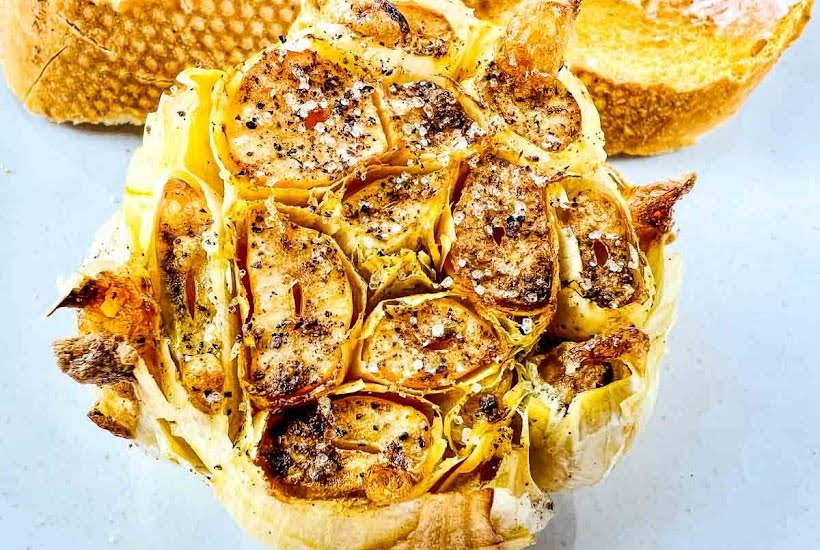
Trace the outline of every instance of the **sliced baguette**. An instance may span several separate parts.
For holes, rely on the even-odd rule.
[[[608,154],[650,155],[672,150],[692,144],[701,135],[734,114],[749,94],[768,72],[783,52],[801,33],[809,19],[813,0],[646,0],[583,0],[574,38],[570,44],[567,56],[571,69],[584,80],[600,112]]]

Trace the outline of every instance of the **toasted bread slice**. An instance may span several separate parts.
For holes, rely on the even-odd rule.
[[[729,1],[685,0],[583,0],[575,36],[568,49],[567,59],[572,69],[586,84],[599,110],[608,154],[649,155],[668,151],[692,144],[701,135],[734,114],[749,94],[768,72],[783,52],[801,33],[809,19],[813,0],[733,0]]]
[[[3,64],[9,86],[30,110],[59,122],[126,123],[142,124],[148,112],[154,110],[162,91],[171,85],[180,71],[192,65],[226,69],[284,35],[298,11],[299,0],[197,0],[184,2],[176,0],[6,0],[0,4],[0,30]]]

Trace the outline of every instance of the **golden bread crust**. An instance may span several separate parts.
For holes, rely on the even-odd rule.
[[[769,22],[771,31],[763,31],[751,24],[722,30],[710,22],[688,18],[683,9],[676,20],[664,22],[641,13],[641,8],[622,0],[586,0],[576,23],[577,32],[567,51],[568,62],[574,73],[584,81],[600,113],[608,154],[653,155],[693,144],[698,137],[733,115],[790,44],[799,37],[810,17],[813,0],[796,1],[779,20]],[[670,40],[668,49],[646,53],[641,48],[625,46],[611,52],[600,36],[605,33],[623,40],[630,35],[628,29],[637,20],[654,34]],[[724,42],[721,63],[729,64],[708,74],[710,62],[717,62],[707,54],[701,59],[692,60],[689,55],[681,55],[669,34],[694,35],[697,43]],[[668,64],[672,68],[650,78],[638,67],[649,63]],[[689,79],[687,73],[694,71],[695,63],[708,73],[699,79]],[[603,14],[617,4],[609,16]],[[598,64],[596,57],[607,62]]]
[[[8,85],[29,110],[59,122],[119,124],[124,123],[141,124],[179,72],[191,65],[226,69],[285,34],[298,9],[298,0],[195,0],[188,2],[169,0],[139,0],[88,2],[81,0],[8,0],[0,9],[0,35],[2,39],[3,63]]]

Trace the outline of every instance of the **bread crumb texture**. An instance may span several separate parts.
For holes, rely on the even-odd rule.
[[[147,113],[154,109],[163,90],[172,84],[176,75],[186,67],[199,66],[226,69],[284,35],[298,12],[298,0],[139,0],[89,2],[82,0],[6,0],[0,8],[0,34],[2,38],[3,64],[9,86],[30,110],[59,122],[127,123],[142,124]]]

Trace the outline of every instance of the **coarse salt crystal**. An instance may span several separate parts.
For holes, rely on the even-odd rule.
[[[532,179],[538,186],[542,187],[549,183],[550,179],[549,177],[540,175],[533,173],[530,175]]]
[[[364,133],[362,126],[359,124],[350,124],[346,129],[351,137],[356,138],[361,137]]]
[[[458,151],[460,150],[464,150],[468,148],[469,144],[465,138],[461,136],[458,136],[452,146],[453,149]]]
[[[310,82],[308,77],[300,67],[296,67],[292,70],[292,74],[299,80],[298,90],[308,90],[310,87]]]
[[[481,136],[486,135],[484,131],[476,122],[472,122],[470,126],[467,130],[467,135],[469,139],[473,139],[477,136]]]
[[[623,266],[612,259],[610,259],[612,258],[608,259],[604,267],[605,267],[611,271],[617,273],[623,271]]]

